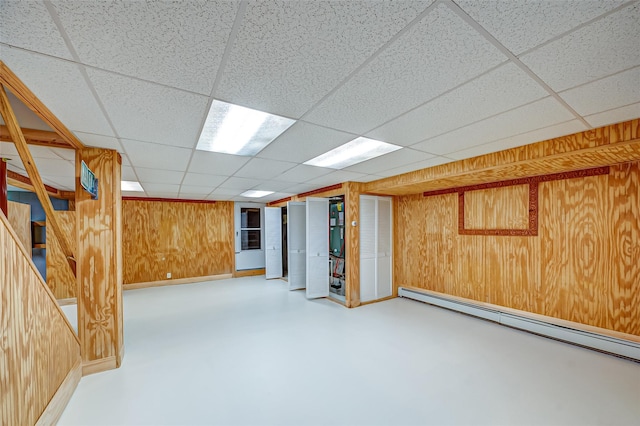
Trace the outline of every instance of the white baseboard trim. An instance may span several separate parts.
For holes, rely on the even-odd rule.
[[[539,315],[470,300],[421,289],[401,287],[397,290],[399,296],[419,301],[481,318],[514,328],[526,331],[543,336],[627,358],[636,361],[640,361],[640,337],[572,322]]]

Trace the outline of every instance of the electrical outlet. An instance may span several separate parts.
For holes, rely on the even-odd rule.
[[[169,271],[166,275],[167,279],[170,279],[172,275]]]

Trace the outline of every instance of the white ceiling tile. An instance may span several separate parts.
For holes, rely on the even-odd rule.
[[[343,79],[426,8],[434,0],[408,1],[326,1],[318,2],[278,0],[274,1],[250,1],[247,7],[243,22],[232,50],[216,96],[231,102],[257,109],[291,117],[299,117],[324,96]]]
[[[404,164],[420,161],[433,157],[433,155],[407,148],[403,148],[401,149],[343,169],[342,170],[368,174],[375,174],[381,171],[400,166]]]
[[[278,200],[296,195],[296,194],[288,192],[274,192],[274,193],[260,198],[260,200],[266,203]]]
[[[143,188],[148,195],[152,197],[177,196],[181,185],[173,184],[162,184],[146,183],[142,183]]]
[[[75,176],[56,176],[49,178],[43,178],[44,183],[53,187],[59,190],[74,191],[75,189]]]
[[[50,150],[55,153],[58,157],[75,163],[76,152],[74,149],[52,148]]]
[[[68,59],[73,59],[63,39],[45,5],[43,1],[11,1],[3,0],[0,7],[2,12],[0,19],[0,42],[26,49]],[[0,45],[2,56],[7,48]]]
[[[245,164],[249,161],[251,157],[217,153],[195,150],[189,168],[188,172],[219,175],[228,176],[232,175]]]
[[[414,145],[412,148],[439,155],[445,155],[489,142],[517,135],[571,120],[574,116],[551,96],[543,99],[501,114]]]
[[[133,168],[129,166],[124,166],[123,164],[121,171],[121,180],[126,181],[138,181],[138,177],[136,176]]]
[[[560,91],[583,84],[635,66],[640,65],[640,24],[640,3],[636,3],[623,9],[529,53],[520,58],[528,67],[555,90]]]
[[[58,156],[57,159],[47,158],[40,158],[36,157],[34,158],[39,174],[44,177],[57,177],[61,176],[68,177],[75,177],[75,164],[69,161],[60,159]]]
[[[2,49],[2,59],[6,64],[49,109],[70,130],[101,134],[113,136],[113,132],[79,70],[78,65],[74,63],[16,49]]]
[[[294,124],[285,132],[260,152],[257,157],[288,161],[301,163],[333,149],[357,137],[356,135],[335,130],[300,121]]]
[[[170,184],[180,184],[184,176],[184,171],[175,171],[163,169],[155,169],[139,167],[135,167],[135,171],[141,183]]]
[[[101,135],[81,132],[76,131],[75,134],[78,139],[86,145],[91,147],[95,147],[116,150],[122,154],[124,151],[120,143],[117,138],[110,136]]]
[[[19,160],[19,155],[17,151],[13,142],[0,142],[0,156],[4,157],[8,157],[12,159],[18,158]]]
[[[14,94],[9,90],[5,90],[11,106],[21,128],[36,129],[41,130],[52,131],[51,127],[47,125],[44,121],[26,106],[23,102],[16,98]],[[5,124],[1,114],[0,116],[0,124]]]
[[[545,128],[495,141],[450,154],[449,156],[458,160],[500,151],[528,144],[563,136],[581,131],[587,130],[583,123],[578,120],[572,120],[570,121]]]
[[[230,197],[238,195],[246,190],[243,189],[225,188],[218,187],[211,194],[212,196],[216,195],[221,196],[228,196]]]
[[[222,176],[188,172],[185,176],[182,182],[183,185],[204,187],[215,188],[226,180],[228,176]]]
[[[62,23],[82,62],[91,65],[148,80],[204,94],[210,94],[236,14],[238,3],[229,1],[219,2],[135,2],[129,1],[100,3],[66,0],[53,2]]]
[[[36,159],[49,159],[60,160],[61,158],[53,151],[49,148],[42,146],[33,145],[29,145],[28,148],[32,156]]]
[[[311,180],[306,183],[319,186],[320,187],[328,186],[349,181],[358,182],[360,178],[367,176],[367,174],[361,173],[351,172],[342,170],[338,170],[331,173]],[[288,187],[287,190],[291,190]]]
[[[370,132],[365,136],[392,143],[407,146],[455,129],[485,118],[547,96],[547,92],[538,84],[513,63],[508,63],[484,75],[409,112],[386,124]]]
[[[253,178],[272,179],[290,169],[294,167],[296,163],[287,162],[260,158],[253,158],[234,174],[233,176],[249,178]]]
[[[255,186],[262,183],[263,181],[259,179],[252,179],[236,177],[231,177],[220,185],[220,188],[236,189],[241,190],[246,190],[251,189]]]
[[[199,134],[202,120],[206,113],[207,97],[134,79],[93,69],[87,69],[90,78],[119,136],[123,138],[160,143],[168,145],[193,148],[196,144]]]
[[[214,187],[213,185],[209,187],[184,185],[183,183],[180,188],[180,196],[187,195],[193,196],[195,195],[205,197],[211,193]]]
[[[302,183],[309,180],[328,174],[334,171],[334,169],[324,168],[312,166],[302,164],[295,167],[276,177],[277,180],[280,181],[294,183]]]
[[[634,104],[619,108],[614,109],[585,117],[585,120],[594,127],[598,127],[606,125],[620,122],[638,118],[640,117],[640,103]]]
[[[484,28],[489,32],[514,54],[519,54],[605,13],[623,4],[627,0],[578,0],[544,1],[511,0],[507,1],[483,0],[456,0],[457,4]]]
[[[582,116],[589,115],[627,105],[640,102],[640,66],[632,69],[561,93],[560,96],[573,108]]]
[[[506,57],[445,5],[439,4],[428,15],[399,38],[337,91],[304,118],[308,121],[356,133],[366,132],[451,89],[505,61]]]
[[[192,151],[188,149],[132,140],[123,139],[122,142],[131,161],[136,167],[158,168],[167,170],[182,171],[186,169]]]
[[[253,190],[274,191],[281,191],[288,188],[292,186],[291,182],[286,182],[270,180],[269,181],[265,181],[259,184],[252,188]]]
[[[381,179],[384,177],[380,175],[376,175],[370,174],[372,175],[367,175],[358,179],[358,182],[369,182]]]
[[[286,188],[286,192],[292,193],[295,194],[299,194],[311,191],[319,188],[323,186],[323,185],[314,184],[310,184],[306,183],[308,184],[297,184]]]
[[[437,156],[432,158],[410,164],[405,165],[377,173],[384,177],[389,177],[398,175],[439,165],[455,161],[449,158],[440,156]]]

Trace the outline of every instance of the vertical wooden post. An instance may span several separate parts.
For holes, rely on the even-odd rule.
[[[76,151],[76,198],[77,232],[78,334],[80,339],[83,362],[83,375],[120,367],[124,352],[123,336],[122,295],[121,192],[120,188],[121,172],[121,158],[117,151],[97,148],[87,148]],[[83,160],[93,172],[98,180],[98,199],[94,200],[80,185],[80,168]]]
[[[346,306],[350,308],[357,307],[361,304],[360,297],[360,228],[359,218],[360,214],[360,204],[359,200],[361,191],[361,184],[356,182],[348,182],[344,184],[345,190],[345,204],[346,208],[345,227],[345,237],[348,244],[345,255],[345,267],[347,272],[345,294]],[[353,227],[353,221],[357,223]]]
[[[4,213],[5,217],[8,217],[8,204],[7,199],[8,195],[7,190],[7,166],[6,159],[0,157],[0,210]]]

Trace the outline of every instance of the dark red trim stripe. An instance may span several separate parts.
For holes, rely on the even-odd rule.
[[[288,197],[281,199],[270,202],[266,205],[268,206],[279,205],[277,204],[285,203],[292,200],[292,197]]]
[[[164,202],[185,203],[208,204],[213,204],[218,201],[212,200],[193,200],[183,199],[161,198],[151,198],[139,197],[125,196],[121,198],[124,201],[143,201]]]
[[[503,181],[439,190],[424,192],[422,195],[426,197],[431,196],[458,193],[458,235],[464,235],[510,236],[538,236],[538,205],[539,183],[566,179],[581,178],[592,176],[609,174],[610,169],[609,166],[596,168],[529,177]],[[465,222],[464,211],[465,213],[464,196],[465,192],[470,191],[481,190],[502,187],[516,186],[517,185],[529,185],[529,197],[528,202],[529,218],[528,229],[469,229],[465,228]]]

